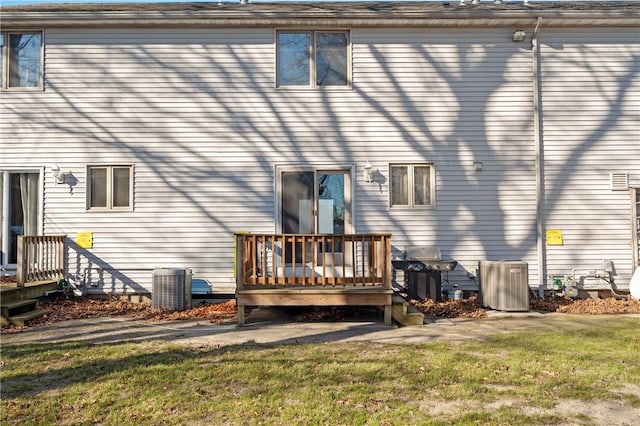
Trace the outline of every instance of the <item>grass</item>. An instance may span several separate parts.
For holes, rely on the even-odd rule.
[[[2,345],[0,424],[102,424],[109,425],[168,424],[263,424],[306,425],[310,424],[353,425],[548,424],[567,422],[590,424],[579,412],[559,414],[551,409],[557,401],[568,400],[590,403],[604,399],[622,401],[626,407],[640,408],[639,392],[624,389],[640,389],[640,335],[637,318],[618,317],[604,319],[596,325],[571,331],[515,333],[496,336],[486,341],[457,343],[439,342],[421,345],[395,345],[340,343],[263,346],[236,346],[213,349],[178,346],[164,342],[113,344],[92,344],[76,342],[46,344]]]

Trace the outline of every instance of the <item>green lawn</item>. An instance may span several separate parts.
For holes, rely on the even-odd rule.
[[[48,344],[2,345],[0,423],[5,424],[100,424],[115,425],[136,424],[232,424],[305,425],[309,424],[348,425],[552,424],[556,423],[591,424],[581,412],[559,412],[552,407],[560,401],[593,404],[604,400],[621,401],[629,412],[640,412],[640,332],[637,318],[616,317],[603,319],[598,325],[572,331],[517,333],[496,336],[484,342],[441,342],[419,345],[399,345],[339,343],[265,346],[236,346],[211,349],[185,347],[163,342],[115,344],[60,343]]]

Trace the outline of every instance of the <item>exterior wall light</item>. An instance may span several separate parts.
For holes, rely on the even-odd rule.
[[[372,165],[367,161],[363,167],[364,175],[365,178],[368,183],[372,182]]]
[[[51,172],[57,184],[63,184],[65,183],[66,175],[65,173],[61,171],[60,167],[56,164],[53,164],[55,165],[51,168]]]
[[[521,42],[525,40],[526,38],[526,32],[523,30],[515,30],[512,36],[512,41],[515,42]]]
[[[481,171],[483,169],[483,165],[482,161],[474,161],[473,166],[474,171]]]

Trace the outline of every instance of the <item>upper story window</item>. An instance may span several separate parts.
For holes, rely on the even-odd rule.
[[[332,87],[348,87],[350,83],[349,72],[350,66],[349,62],[350,38],[349,31],[277,31],[276,59],[277,67],[276,75],[277,87],[304,87],[309,88]]]
[[[0,33],[2,71],[1,84],[2,89],[31,88],[42,88],[42,80],[43,36],[42,32],[17,32],[9,31]]]
[[[88,166],[87,171],[87,206],[89,210],[131,210],[133,205],[133,191],[132,166],[112,165],[106,166],[102,165],[100,166]]]
[[[433,207],[435,204],[435,172],[432,164],[390,164],[391,183],[390,190],[390,203],[391,207]]]

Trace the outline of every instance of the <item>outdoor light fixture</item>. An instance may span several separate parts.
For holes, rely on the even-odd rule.
[[[474,171],[481,171],[483,168],[483,163],[480,161],[474,161],[473,166]]]
[[[521,42],[525,40],[526,38],[526,32],[523,30],[515,30],[512,36],[512,41],[515,42]]]
[[[364,173],[365,178],[368,183],[372,182],[372,165],[367,161],[363,167]]]
[[[56,164],[54,164],[54,165],[51,169],[52,175],[53,175],[56,182],[56,183],[60,184],[64,184],[65,182],[65,173],[61,171],[60,167]]]

